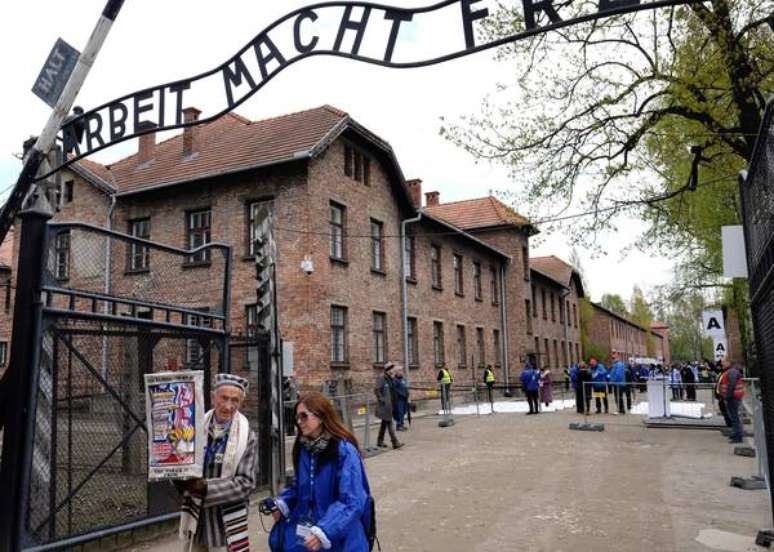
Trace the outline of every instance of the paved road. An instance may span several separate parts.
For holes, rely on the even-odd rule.
[[[530,416],[515,414],[459,418],[455,427],[440,429],[433,418],[418,420],[410,432],[402,434],[408,444],[404,449],[369,458],[367,467],[377,504],[379,535],[383,551],[487,551],[498,550],[540,552],[633,551],[684,552],[714,550],[740,551],[758,550],[753,543],[757,530],[772,525],[766,491],[743,491],[728,486],[731,475],[749,476],[756,471],[756,460],[734,456],[731,445],[716,431],[645,429],[637,416],[597,417],[609,424],[603,433],[570,431],[567,424],[577,418],[568,411]],[[251,518],[254,550],[267,550],[255,511]],[[133,549],[167,551],[180,550],[170,538]]]

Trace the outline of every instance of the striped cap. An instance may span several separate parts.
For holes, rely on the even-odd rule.
[[[237,375],[224,373],[220,373],[216,375],[214,389],[216,389],[222,386],[227,385],[233,386],[239,388],[245,393],[246,393],[249,386],[248,380]]]

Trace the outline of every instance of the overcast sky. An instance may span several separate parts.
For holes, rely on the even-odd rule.
[[[339,107],[393,146],[406,178],[422,178],[424,191],[439,190],[442,202],[485,196],[491,191],[517,190],[524,184],[510,179],[505,168],[479,162],[439,137],[440,117],[452,120],[478,111],[481,101],[514,67],[493,61],[493,52],[484,52],[432,67],[417,69],[390,69],[342,59],[318,56],[290,66],[235,111],[254,120],[327,104]],[[313,3],[309,0],[226,0],[128,0],[75,103],[89,109],[130,92],[180,78],[192,77],[225,61],[274,20],[299,7]],[[81,52],[105,2],[101,0],[56,1],[50,0],[1,1],[0,5],[3,90],[3,116],[0,128],[0,188],[4,196],[16,177],[21,163],[12,155],[21,151],[21,141],[43,128],[51,109],[29,91],[55,40],[61,37]],[[601,246],[608,254],[594,258],[583,248],[579,252],[592,298],[597,301],[604,292],[617,293],[628,299],[635,284],[647,289],[672,279],[672,260],[636,252],[624,253],[642,228],[640,221],[620,219],[619,232],[602,237]],[[419,55],[449,48],[461,49],[462,32],[453,18],[435,19],[436,27],[410,27],[398,44],[395,55]],[[532,255],[556,255],[566,260],[570,252],[561,231],[550,235],[542,234],[533,244]],[[109,162],[133,152],[137,142],[130,141],[94,155],[95,160]],[[528,205],[518,205],[518,211],[537,220],[551,213],[532,211]],[[204,111],[220,103],[217,98],[198,98]],[[429,2],[390,0],[394,6],[419,6]]]

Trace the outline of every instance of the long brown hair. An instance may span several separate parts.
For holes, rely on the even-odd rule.
[[[355,435],[346,428],[331,403],[331,401],[318,391],[312,391],[300,397],[293,412],[297,415],[298,407],[302,404],[313,414],[321,420],[323,431],[327,431],[336,439],[348,441],[360,452],[359,444]],[[300,439],[302,433],[297,426],[297,434],[292,453],[294,465],[297,469],[301,446]]]

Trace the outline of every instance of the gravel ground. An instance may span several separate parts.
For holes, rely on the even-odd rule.
[[[377,505],[378,532],[383,551],[483,551],[498,550],[539,552],[634,551],[682,552],[716,550],[743,552],[757,549],[753,539],[759,529],[772,526],[767,491],[744,491],[728,486],[731,476],[752,476],[758,467],[755,459],[734,456],[732,448],[717,431],[645,429],[640,416],[594,416],[593,420],[607,423],[604,433],[569,431],[568,424],[579,419],[571,410],[532,416],[509,414],[458,417],[456,426],[437,428],[437,418],[417,419],[409,432],[400,434],[408,446],[367,459],[366,464]],[[262,533],[254,507],[251,520],[253,550],[267,551],[266,536]],[[135,550],[177,551],[181,548],[171,537],[131,548]]]

